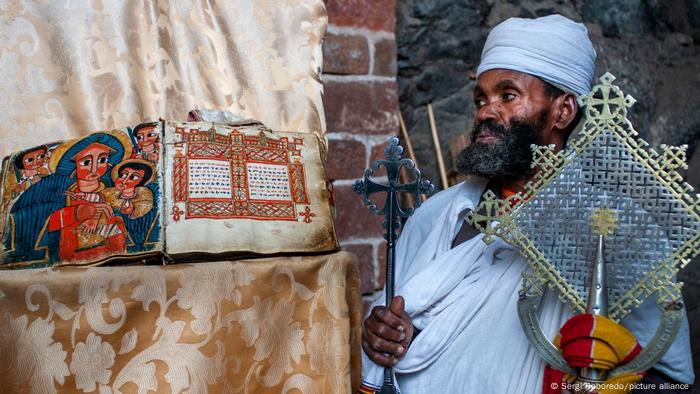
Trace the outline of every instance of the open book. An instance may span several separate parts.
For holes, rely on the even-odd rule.
[[[92,264],[115,260],[140,260],[151,258],[179,261],[212,260],[238,256],[327,252],[338,248],[332,221],[330,194],[326,180],[324,146],[315,134],[271,131],[262,125],[233,126],[203,122],[152,122],[118,130],[97,132],[76,140],[38,146],[6,157],[3,161],[0,188],[0,268],[37,267],[60,264]]]

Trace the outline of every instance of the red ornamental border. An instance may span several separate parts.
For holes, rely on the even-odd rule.
[[[215,130],[186,129],[178,126],[175,132],[181,136],[187,152],[185,157],[175,157],[173,163],[173,197],[175,202],[186,202],[185,219],[194,218],[277,220],[297,221],[296,204],[306,205],[310,204],[307,192],[303,165],[291,162],[290,157],[295,156],[300,157],[301,153],[299,148],[303,143],[303,139],[294,137],[291,143],[287,137],[277,139],[268,137],[262,132],[255,136],[248,136],[234,130],[227,136],[215,132]],[[189,176],[188,159],[200,159],[221,160],[229,163],[231,171],[231,199],[201,198],[190,198],[187,193]],[[288,170],[292,201],[249,200],[246,163],[286,165]]]

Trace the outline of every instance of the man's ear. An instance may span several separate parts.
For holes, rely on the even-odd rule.
[[[565,93],[555,99],[556,103],[555,104],[558,110],[558,116],[555,120],[554,127],[560,130],[567,130],[574,120],[579,109],[577,104],[575,95],[571,93]]]

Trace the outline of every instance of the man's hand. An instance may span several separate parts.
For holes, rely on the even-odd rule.
[[[404,312],[404,299],[400,296],[396,296],[392,300],[388,308],[384,306],[378,306],[373,309],[363,324],[362,347],[370,359],[377,364],[386,367],[393,367],[406,353],[413,336],[414,330],[411,318]]]

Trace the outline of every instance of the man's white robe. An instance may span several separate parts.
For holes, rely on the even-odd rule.
[[[452,243],[462,224],[465,211],[475,208],[486,185],[484,180],[472,179],[441,192],[427,200],[407,222],[398,242],[396,252],[396,294],[403,296],[406,302],[406,312],[412,317],[414,326],[421,331],[411,344],[406,355],[394,368],[399,388],[403,394],[445,392],[460,393],[541,393],[544,364],[524,335],[517,314],[517,303],[523,271],[527,270],[527,263],[513,247],[499,239],[487,246],[479,235],[453,248]],[[678,337],[669,351],[656,368],[678,381],[692,383],[693,377],[687,319],[684,318]],[[660,313],[652,298],[623,320],[643,346],[650,340],[658,326]],[[539,305],[540,325],[550,340],[573,313],[548,290]],[[363,352],[363,380],[373,386],[381,386],[384,369],[371,362]],[[384,297],[380,297],[370,308],[383,304]]]

